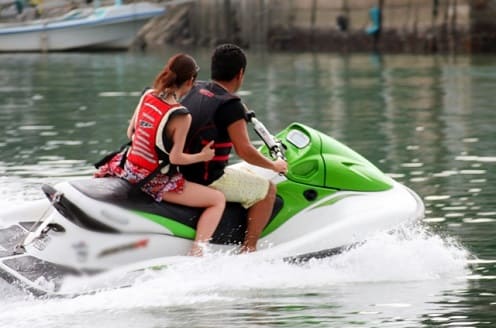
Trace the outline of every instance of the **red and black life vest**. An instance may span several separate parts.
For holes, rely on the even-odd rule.
[[[230,101],[239,100],[239,97],[230,93],[218,85],[212,82],[198,81],[181,103],[188,109],[192,116],[192,123],[186,141],[185,152],[193,154],[201,151],[202,148],[212,140],[214,140],[215,156],[211,161],[193,164],[181,167],[181,171],[188,180],[202,184],[207,185],[218,179],[222,175],[227,164],[232,147],[232,142],[228,136],[220,136],[218,128],[215,123],[215,116],[219,107]]]
[[[135,122],[135,128],[132,140],[132,143],[127,155],[127,160],[150,171],[157,169],[161,161],[169,162],[169,153],[173,142],[164,137],[165,127],[169,119],[173,113],[179,110],[186,111],[184,107],[180,105],[170,105],[151,93],[147,93],[143,97]]]

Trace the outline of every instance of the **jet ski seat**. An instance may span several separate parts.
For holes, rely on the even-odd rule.
[[[171,219],[195,229],[203,209],[190,207],[164,202],[157,202],[145,193],[130,193],[132,185],[123,179],[112,177],[98,178],[75,180],[70,182],[71,186],[86,196],[96,200],[109,203],[135,211],[140,211]],[[239,243],[243,241],[246,229],[246,210],[238,203],[228,202],[221,221],[212,239],[212,243],[223,244]],[[97,219],[89,216],[74,203],[63,197],[59,204],[54,204],[55,208],[70,220],[88,229],[102,232],[121,233],[115,229],[104,224]],[[276,201],[271,218],[272,220],[282,208],[283,202],[280,197],[276,197]],[[48,195],[57,191],[52,187],[45,185],[42,190]]]
[[[129,194],[132,189],[132,185],[126,180],[114,177],[107,177],[105,178],[100,178],[76,180],[70,182],[71,185],[85,195],[93,199],[113,203],[119,203],[130,198]],[[146,194],[143,193],[143,198],[146,198]]]

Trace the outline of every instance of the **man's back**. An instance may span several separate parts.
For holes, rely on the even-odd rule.
[[[223,173],[224,169],[228,162],[230,151],[231,153],[232,145],[227,129],[230,124],[235,121],[244,118],[244,113],[239,110],[242,106],[238,97],[230,93],[214,82],[207,82],[199,81],[187,96],[183,99],[182,104],[189,109],[192,116],[192,121],[186,142],[185,151],[189,153],[196,153],[209,141],[214,140],[216,153],[215,157],[210,162],[198,163],[181,168],[181,171],[187,179],[201,184],[208,185],[220,177]]]

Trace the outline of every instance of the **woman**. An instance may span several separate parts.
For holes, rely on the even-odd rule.
[[[153,174],[153,178],[142,185],[141,189],[158,201],[164,200],[173,203],[194,207],[201,207],[206,208],[198,220],[195,240],[189,254],[198,256],[202,256],[202,245],[210,240],[220,220],[225,207],[225,197],[221,192],[208,187],[185,180],[177,168],[178,165],[184,165],[211,160],[214,156],[213,141],[209,142],[198,154],[187,154],[183,152],[186,136],[191,123],[191,116],[186,108],[179,104],[178,99],[184,96],[192,87],[197,75],[198,67],[193,58],[185,54],[178,54],[170,58],[163,70],[157,75],[152,88],[144,93],[132,117],[127,131],[128,137],[132,140],[132,144],[126,155],[125,163],[123,164],[122,154],[118,154],[108,163],[102,166],[95,175],[96,177],[117,176],[125,179],[134,185]]]

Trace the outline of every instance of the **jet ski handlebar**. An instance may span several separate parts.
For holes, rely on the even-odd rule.
[[[284,153],[284,146],[281,141],[276,139],[268,130],[264,125],[264,124],[257,119],[255,113],[252,111],[247,110],[246,117],[247,121],[253,124],[254,130],[257,134],[262,140],[268,148],[271,156],[273,159],[280,158],[286,160]]]

